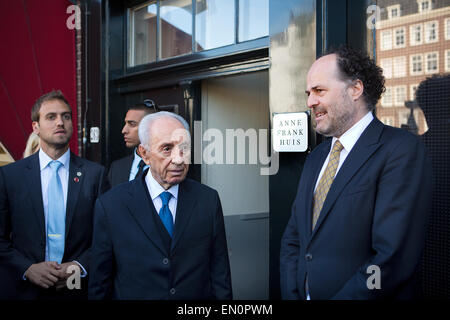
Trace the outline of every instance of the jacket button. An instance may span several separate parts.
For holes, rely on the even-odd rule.
[[[169,262],[170,261],[166,258],[163,259],[163,264],[167,265]]]
[[[170,294],[174,295],[176,292],[175,288],[171,288],[170,290]]]
[[[305,259],[308,261],[312,260],[312,254],[308,253],[305,255]]]

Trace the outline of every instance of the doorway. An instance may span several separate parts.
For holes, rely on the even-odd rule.
[[[261,175],[261,152],[267,154],[270,132],[268,84],[268,71],[263,71],[242,75],[204,80],[201,86],[201,103],[202,147],[201,182],[217,190],[220,196],[224,214],[231,268],[234,299],[269,299],[269,176]]]

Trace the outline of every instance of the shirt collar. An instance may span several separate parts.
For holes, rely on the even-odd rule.
[[[346,151],[349,153],[361,135],[370,123],[374,118],[370,111],[362,118],[348,130],[339,138],[333,137],[332,142],[332,147],[337,140],[339,140]]]
[[[51,161],[53,161],[54,160],[50,157],[40,148],[39,152],[39,156],[40,168],[41,171],[46,168]],[[61,162],[64,168],[68,169],[68,168],[70,161],[70,148],[59,158],[55,160]]]
[[[137,153],[137,148],[134,148],[134,158],[133,163],[138,165],[135,166],[138,167],[140,162],[142,159]]]
[[[179,184],[172,186],[167,190],[164,189],[154,178],[151,173],[151,170],[148,170],[145,178],[146,184],[150,194],[151,198],[153,201],[162,193],[166,191],[170,192],[175,199],[176,199],[177,201],[178,197]]]

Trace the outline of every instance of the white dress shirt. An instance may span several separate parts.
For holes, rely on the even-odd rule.
[[[329,153],[323,165],[315,185],[314,191],[316,189],[329,161],[330,153],[337,139],[340,141],[343,147],[340,153],[339,163],[336,172],[336,176],[346,158],[354,146],[361,135],[371,122],[374,118],[371,111],[369,112],[348,130],[339,138],[333,137]]]
[[[45,225],[45,233],[47,236],[48,207],[48,186],[50,181],[52,177],[52,170],[49,165],[49,163],[54,160],[48,156],[41,148],[39,151],[39,160],[40,166],[41,184],[42,196],[44,209]],[[62,166],[59,168],[58,173],[61,183],[63,191],[64,201],[64,213],[66,212],[67,204],[68,182],[69,175],[70,155],[70,149],[68,149],[61,157],[56,160],[62,163]],[[45,257],[45,261],[49,261],[48,248],[46,243]]]
[[[174,224],[175,224],[176,211],[177,207],[178,195],[179,186],[178,184],[171,187],[167,190],[164,189],[153,177],[149,169],[145,178],[146,185],[155,208],[158,214],[162,207],[162,202],[160,194],[166,191],[171,192],[172,196],[169,201],[168,205],[171,212]]]

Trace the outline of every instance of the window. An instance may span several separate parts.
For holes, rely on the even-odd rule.
[[[390,58],[386,58],[388,59],[381,59],[380,65],[383,70],[383,74],[386,79],[388,79],[392,78],[393,71],[392,64],[392,59]]]
[[[192,51],[192,3],[186,4],[186,1],[180,0],[166,0],[160,2],[160,43],[159,47],[160,51],[160,57],[163,59],[177,56],[193,52]]]
[[[432,9],[432,1],[430,0],[419,0],[417,1],[418,5],[418,9],[419,13],[428,11]]]
[[[388,17],[389,19],[393,19],[399,17],[400,17],[400,4],[396,4],[398,5],[388,6],[387,9],[388,13]]]
[[[446,40],[450,40],[450,18],[447,18],[445,21],[445,38]]]
[[[404,56],[400,56],[402,57],[395,57],[393,61],[393,74],[395,78],[404,77],[406,76],[406,57]]]
[[[413,75],[419,75],[423,73],[423,56],[420,54],[410,55],[410,74]]]
[[[430,43],[437,42],[438,40],[438,22],[436,21],[433,21],[425,23],[425,41],[426,43]]]
[[[401,27],[401,28],[394,29],[394,47],[397,48],[402,48],[406,46],[405,35],[405,27]]]
[[[156,33],[157,27],[157,8],[156,1],[154,1],[141,6],[131,9],[129,14],[130,26],[129,32],[128,65],[133,66],[152,62],[156,61],[156,42],[157,37]]]
[[[430,74],[431,73],[437,73],[439,72],[438,67],[438,52],[431,52],[425,54],[425,60],[426,70],[425,68],[426,73]]]
[[[398,106],[404,106],[404,103],[406,99],[406,86],[404,85],[402,86],[396,86],[395,89],[395,105]]]
[[[196,41],[196,50],[200,51],[232,44],[234,43],[235,34],[234,29],[235,3],[234,1],[224,0],[211,0],[207,1],[203,0],[196,0],[196,14],[195,19],[196,27],[195,31]]]
[[[445,70],[446,72],[450,72],[450,50],[446,50],[445,53]]]
[[[381,50],[388,50],[392,49],[392,30],[383,30],[385,31],[381,31]]]
[[[128,9],[128,48],[127,52],[128,66],[132,67],[205,50],[231,45],[236,45],[241,42],[268,36],[269,30],[269,0],[165,0],[161,1],[151,0]],[[227,53],[235,48],[228,48]],[[133,3],[138,1],[124,1]]]
[[[393,102],[393,94],[392,87],[386,86],[386,89],[382,97],[381,101],[381,105],[384,107],[388,106],[392,106]]]
[[[411,85],[410,86],[410,100],[413,101],[415,100],[415,94],[417,89],[419,85],[417,84],[413,84]]]
[[[422,44],[423,39],[422,41],[423,35],[422,36],[423,25],[422,24],[418,24],[410,26],[410,44],[411,46],[418,45]]]
[[[269,35],[269,0],[239,0],[239,29],[238,34],[240,42],[258,38]]]

